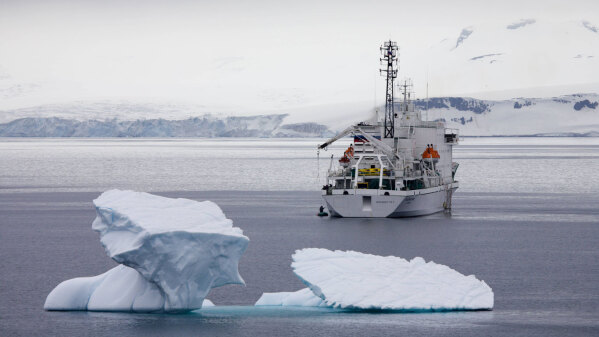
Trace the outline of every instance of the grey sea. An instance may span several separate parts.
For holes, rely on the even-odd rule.
[[[318,139],[0,139],[0,336],[172,336],[193,335],[216,336],[378,336],[395,335],[418,336],[599,336],[599,138],[465,138],[453,153],[460,165],[456,178],[460,181],[451,212],[406,219],[354,219],[318,218],[316,214],[321,203],[320,190],[332,154],[338,156],[347,144],[340,144],[317,154]],[[116,264],[105,255],[97,234],[90,229],[95,213],[91,201],[103,191],[111,188],[132,189],[173,197],[215,201],[251,241],[238,266],[247,286],[227,286],[211,290],[209,297],[217,306],[179,315],[84,312],[47,312],[42,309],[46,296],[59,283],[70,278],[102,274]],[[495,306],[493,311],[416,313],[354,311],[317,308],[273,308],[252,306],[263,292],[294,291],[304,287],[290,269],[292,252],[309,246],[412,258],[418,256],[449,266],[464,274],[474,274],[494,288]]]

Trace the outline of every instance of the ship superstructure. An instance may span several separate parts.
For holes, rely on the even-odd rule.
[[[380,72],[386,76],[386,97],[384,118],[371,123],[364,122],[351,126],[318,147],[325,150],[329,144],[353,134],[353,142],[338,162],[338,167],[333,168],[333,156],[328,171],[326,184],[323,188],[323,198],[332,216],[347,217],[400,217],[425,215],[451,208],[452,193],[458,188],[458,182],[454,179],[458,164],[452,161],[452,147],[458,143],[458,130],[445,128],[444,123],[439,121],[423,121],[411,97],[411,82],[405,81],[400,85],[402,97],[398,103],[394,97],[394,88],[397,75],[397,43],[388,40],[381,47],[383,68]]]

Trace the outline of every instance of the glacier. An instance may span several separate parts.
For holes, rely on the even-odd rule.
[[[75,112],[86,110],[87,105],[60,105],[59,107],[45,106],[0,111],[0,137],[260,137],[264,138],[281,137],[331,137],[339,126],[343,110],[343,118],[360,122],[369,116],[367,107],[350,108],[340,105],[335,105],[298,111],[291,114],[281,114],[246,116],[223,116],[206,114],[186,119],[171,119],[161,118],[127,120],[119,119],[125,117],[111,110],[130,111],[122,106],[99,105],[103,108],[111,109],[109,116],[120,116],[114,119],[75,119]],[[432,97],[428,99],[418,99],[413,102],[427,120],[446,122],[446,127],[459,129],[461,136],[596,136],[599,131],[599,94],[583,93],[541,98],[515,98],[500,100],[479,99],[468,97]],[[493,59],[502,55],[501,53],[485,53],[469,57],[469,63]],[[174,118],[175,112],[155,106],[155,114]],[[79,116],[87,118],[100,114],[100,108],[96,108],[93,114]]]
[[[132,121],[124,120],[86,120],[82,121],[57,117],[31,117],[19,118],[0,125],[0,136],[7,137],[147,137],[203,137],[207,138],[220,137],[259,137],[263,138],[274,137],[282,138],[291,137],[326,137],[334,134],[325,125],[309,122],[305,123],[281,124],[288,115],[284,114],[277,115],[238,116],[218,117],[209,115],[181,120],[151,119],[140,119]]]
[[[373,310],[428,311],[463,310],[489,310],[493,308],[494,296],[492,289],[483,281],[478,280],[472,275],[466,276],[446,266],[417,257],[409,261],[399,257],[389,256],[384,257],[352,251],[334,251],[316,248],[307,248],[294,252],[292,265],[293,271],[309,288],[313,294],[311,296],[305,289],[292,293],[265,293],[255,305],[308,306],[325,306],[338,308]]]
[[[225,215],[215,203],[208,201],[199,202],[186,199],[173,199],[140,192],[111,190],[101,194],[94,202],[97,215],[91,227],[100,234],[100,240],[107,254],[120,265],[101,275],[93,277],[71,279],[60,284],[49,294],[44,305],[45,310],[70,310],[160,312],[184,312],[201,308],[210,289],[228,284],[245,284],[238,271],[238,262],[247,247],[249,240]]]
[[[49,104],[4,110],[0,110],[0,136],[13,137],[200,137],[204,138],[223,137],[327,137],[335,134],[325,126],[313,122],[285,123],[290,115],[285,113],[250,115],[211,114],[202,111],[206,107],[201,107],[176,104],[100,101],[84,101],[59,104]]]

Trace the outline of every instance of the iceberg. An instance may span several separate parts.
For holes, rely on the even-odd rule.
[[[321,298],[317,296],[308,288],[304,288],[294,292],[263,293],[254,306],[295,306],[318,307],[327,307],[328,305]]]
[[[264,294],[255,305],[304,305],[311,306],[314,302],[319,306],[326,306],[338,308],[377,310],[425,311],[462,310],[489,310],[493,308],[494,296],[492,289],[483,281],[476,279],[474,275],[466,276],[446,266],[417,257],[409,261],[399,257],[390,256],[384,257],[352,251],[331,251],[326,249],[308,248],[294,252],[292,265],[293,271],[323,303],[319,303],[309,297],[305,290],[289,293]]]
[[[224,214],[217,204],[209,201],[199,202],[186,199],[173,199],[140,192],[112,190],[103,193],[94,201],[97,215],[91,227],[100,234],[100,240],[107,254],[120,265],[99,276],[72,279],[59,284],[48,296],[44,306],[45,310],[83,310],[106,311],[161,312],[182,312],[199,309],[204,305],[210,305],[204,300],[210,289],[228,284],[245,284],[238,271],[238,261],[247,247],[249,240]]]
[[[119,265],[105,273],[94,277],[84,277],[67,280],[61,283],[47,296],[45,310],[76,310],[150,312],[163,311],[165,300],[163,294],[155,284],[146,280],[143,276],[134,269],[123,265]],[[215,306],[210,300],[204,299],[201,307]]]

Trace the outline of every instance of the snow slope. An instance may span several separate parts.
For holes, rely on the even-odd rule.
[[[144,136],[196,136],[191,131],[184,133],[171,131],[162,127],[147,125],[159,120],[174,121],[202,119],[211,112],[219,121],[234,116],[288,114],[280,124],[274,127],[268,125],[247,131],[236,129],[230,135],[267,137],[278,136],[312,136],[317,135],[309,125],[299,133],[290,125],[316,123],[335,131],[358,121],[368,119],[374,105],[384,103],[384,78],[376,79],[376,103],[372,102],[372,76],[376,76],[377,50],[367,49],[370,41],[359,48],[353,46],[349,58],[365,52],[359,62],[346,69],[344,76],[363,76],[337,89],[321,87],[322,83],[337,83],[329,71],[299,87],[272,87],[259,94],[244,86],[241,98],[227,90],[225,98],[214,99],[214,87],[197,96],[187,95],[184,99],[195,100],[196,104],[184,103],[178,95],[170,101],[147,101],[153,98],[126,96],[112,95],[96,97],[70,91],[53,83],[29,82],[24,79],[14,78],[0,66],[0,123],[7,123],[24,118],[57,118],[92,124],[103,123],[115,119],[121,122],[136,122],[146,128],[153,129],[137,133]],[[482,100],[498,99],[511,101],[513,97],[524,97],[528,100],[551,99],[555,96],[585,93],[599,93],[599,22],[580,20],[557,22],[534,18],[516,18],[512,21],[499,22],[492,20],[485,24],[468,26],[449,32],[444,40],[426,42],[431,48],[415,48],[398,39],[401,50],[399,79],[407,77],[414,79],[416,94],[423,99],[428,89],[432,97],[472,97]],[[523,110],[505,109],[494,103],[489,116],[478,116],[477,121],[483,123],[479,131],[468,125],[464,128],[470,135],[501,135],[545,133],[584,134],[591,131],[579,122],[567,125],[568,131],[556,130],[548,124],[570,123],[570,108],[564,105],[538,104]],[[107,137],[114,133],[132,137],[136,133],[121,133],[127,125],[111,125],[112,131],[90,130],[84,126],[54,125],[57,121],[39,119],[34,123],[47,124],[46,129],[65,129],[64,133],[83,136],[96,134]],[[237,73],[237,66],[230,68],[234,64],[245,64],[249,60],[242,57],[216,60],[216,74]],[[528,110],[535,113],[533,121],[547,109],[551,110],[547,123],[528,125],[528,111],[522,120],[518,114]],[[37,135],[21,122],[2,135]],[[439,117],[469,120],[471,116],[460,114]],[[506,124],[516,125],[521,129],[504,131]],[[270,64],[260,62],[260,72],[267,71]],[[191,129],[196,127],[193,122],[187,121]],[[59,132],[46,134],[60,137]],[[198,132],[204,134],[210,133],[206,129]],[[486,126],[484,119],[490,117]],[[283,104],[269,104],[275,101]],[[589,124],[597,124],[593,119]]]
[[[365,120],[372,120],[374,116],[370,108],[360,114],[354,111],[350,114],[341,115],[333,106],[328,106],[329,112],[316,109],[310,113],[305,113],[303,119],[285,114],[246,116],[231,116],[205,115],[184,119],[151,119],[129,120],[116,119],[102,120],[82,120],[53,117],[27,117],[0,124],[0,137],[329,137],[352,123]],[[599,134],[599,94],[569,94],[568,95],[544,98],[516,98],[501,100],[484,100],[466,97],[438,97],[417,100],[416,105],[422,112],[423,118],[445,121],[447,127],[459,129],[462,136],[529,136],[533,135],[570,136],[591,136]],[[18,112],[13,115],[35,116],[34,110],[27,112]],[[41,107],[37,114],[42,115],[52,114]],[[326,122],[328,126],[313,121],[319,119]],[[379,108],[379,113],[383,112],[384,108]],[[297,122],[285,124],[289,120]]]
[[[342,114],[335,106],[315,107],[305,111],[295,111],[295,115],[281,114],[246,116],[205,115],[184,119],[102,119],[82,120],[70,118],[77,115],[74,110],[60,110],[68,113],[60,113],[45,106],[14,111],[8,114],[0,113],[5,120],[10,116],[31,116],[14,120],[0,125],[0,137],[327,137],[355,122],[377,119],[371,109],[365,109],[361,114],[354,110],[347,110],[343,104]],[[460,129],[460,134],[466,136],[530,136],[534,135],[569,136],[593,136],[599,134],[599,94],[588,93],[542,98],[516,98],[501,100],[484,100],[467,97],[436,97],[416,100],[416,105],[422,112],[423,118],[445,121],[447,127]],[[159,107],[155,107],[151,115],[181,115],[173,111]],[[102,108],[118,111],[118,107],[101,105],[96,112],[100,114]],[[54,114],[72,117],[34,117]],[[379,107],[379,113],[384,112],[383,108]],[[322,121],[326,126],[314,121]],[[82,114],[91,116],[95,114]]]
[[[517,89],[534,87],[571,85],[574,89],[578,85],[599,81],[599,24],[583,20],[559,22],[539,20],[532,17],[501,24],[496,22],[466,27],[433,46],[425,55],[418,55],[428,60],[428,78],[430,93],[450,95]],[[577,90],[569,93],[581,92]]]
[[[490,287],[483,281],[477,280],[473,275],[465,276],[447,266],[425,261],[418,257],[408,261],[398,257],[390,256],[385,257],[350,251],[332,251],[324,249],[308,248],[296,251],[293,257],[292,267],[295,274],[307,284],[314,294],[323,299],[324,303],[329,306],[343,308],[398,310],[472,310],[493,308],[494,296]],[[261,303],[286,303],[282,295],[271,295],[261,299]],[[306,302],[313,301],[306,296],[302,298]],[[283,294],[288,299],[290,294]]]
[[[109,190],[94,200],[97,216],[91,227],[100,233],[100,240],[108,255],[121,265],[101,275],[90,278],[79,278],[63,282],[48,295],[44,308],[50,310],[158,311],[177,312],[199,309],[211,288],[229,284],[245,284],[238,271],[238,262],[249,241],[239,228],[232,226],[232,221],[227,219],[219,207],[210,201],[199,202],[185,199],[173,199],[132,191]]]
[[[210,112],[206,106],[168,102],[139,102],[123,100],[93,100],[91,101],[75,101],[64,103],[57,103],[28,106],[16,108],[3,108],[0,114],[0,122],[4,123],[17,119],[23,118],[56,117],[66,119],[82,121],[89,120],[104,120],[117,119],[125,121],[132,121],[140,119],[160,119],[179,120],[206,115]]]
[[[565,96],[546,98],[516,98],[502,101],[480,100],[471,98],[453,97],[432,98],[428,100],[420,100],[415,103],[421,109],[423,117],[428,116],[428,120],[438,120],[445,121],[447,127],[460,129],[460,135],[473,136],[513,136],[546,135],[591,136],[599,134],[599,94],[575,94]]]

